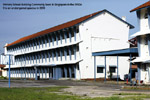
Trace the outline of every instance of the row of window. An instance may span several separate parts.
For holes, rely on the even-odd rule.
[[[104,70],[104,66],[99,67],[98,65],[97,67],[97,73],[105,73],[103,72]],[[110,66],[109,69],[110,74],[111,73],[115,73],[116,71],[116,66]]]
[[[38,52],[30,53],[28,54],[15,56],[15,60],[16,64],[19,64],[19,62],[25,62],[26,65],[26,63],[31,64],[31,62],[35,63],[39,62],[40,64],[40,60],[41,58],[41,63],[43,63],[44,58],[45,60],[45,61],[50,62],[51,62],[51,59],[53,62],[55,57],[57,62],[59,57],[62,62],[62,58],[64,55],[65,59],[66,60],[67,60],[67,56],[69,56],[69,60],[73,60],[75,59],[76,61],[76,54],[79,50],[79,45],[77,44],[78,45],[74,45],[66,47],[59,48],[55,49],[42,51]],[[71,56],[74,55],[74,58]],[[36,60],[36,62],[33,61]],[[49,61],[46,60],[48,60],[49,58]]]
[[[47,47],[49,44],[49,47],[56,45],[58,45],[59,42],[61,45],[64,39],[65,43],[67,43],[68,38],[71,43],[73,39],[72,38],[73,36],[75,42],[76,40],[76,35],[79,31],[77,27],[73,27],[75,28],[69,28],[65,30],[59,31],[44,35],[45,36],[41,36],[28,41],[23,42],[13,46],[8,47],[7,50],[10,54],[11,53],[15,51],[15,52],[23,50],[27,51],[27,50],[29,51],[39,48],[39,49],[45,47]]]
[[[61,65],[58,67],[57,68],[60,68],[60,73],[59,73],[56,72],[56,68],[49,67],[37,67],[37,73],[38,77],[40,74],[40,78],[44,78],[43,77],[47,78],[51,77],[49,78],[53,78],[57,76],[58,76],[58,74],[62,76],[61,77],[75,78],[76,70],[76,64],[72,64],[70,65]],[[25,68],[11,69],[11,77],[21,77],[34,78],[36,75],[36,71],[34,67],[29,68],[31,67],[27,68]],[[57,73],[57,75],[55,74]]]

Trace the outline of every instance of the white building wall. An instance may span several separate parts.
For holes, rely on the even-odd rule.
[[[141,37],[140,35],[140,46],[139,44],[140,48],[140,57],[144,58],[149,56],[149,51],[148,44],[148,40],[145,39],[147,38],[146,35],[142,35]]]
[[[81,67],[81,77],[84,78],[94,78],[94,57],[92,57],[92,52],[97,52],[113,50],[120,49],[129,48],[129,44],[127,43],[129,30],[129,26],[121,21],[117,19],[111,15],[107,13],[106,13],[95,17],[95,18],[89,20],[79,26],[81,35],[81,40],[83,40],[84,41],[79,44],[80,51],[81,53],[81,59],[83,59],[83,61],[79,63]],[[122,76],[119,76],[123,79],[124,78],[124,74],[128,74],[129,68],[128,56],[127,58],[121,58],[123,57],[119,58],[119,74]],[[116,58],[114,57],[107,57],[107,69],[109,69],[109,65],[116,65],[117,61]],[[97,60],[97,65],[104,65],[104,60]],[[98,73],[96,76],[99,77],[103,77],[104,75]],[[101,57],[97,57],[98,59],[102,59]],[[116,61],[112,61],[112,60],[116,60]]]
[[[140,23],[140,31],[145,31],[149,30],[148,19],[147,17],[145,20],[145,15],[147,8],[141,10]]]

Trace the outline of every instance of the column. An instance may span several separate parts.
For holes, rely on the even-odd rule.
[[[58,40],[57,33],[55,31],[56,41],[56,45],[58,45]]]
[[[141,24],[140,23],[141,11],[139,9],[137,12],[136,10],[138,21],[138,25],[140,30],[141,30],[140,26]]]
[[[23,69],[21,68],[20,70],[21,74],[21,79],[22,81],[23,73]]]
[[[64,33],[65,43],[67,43],[67,32],[65,31]]]
[[[35,71],[33,67],[32,74],[33,72],[33,79],[35,75],[34,76]]]
[[[130,81],[132,84],[132,65],[131,60],[132,62],[132,54],[130,54]]]
[[[60,56],[62,62],[62,50],[63,49],[59,48]]]
[[[47,51],[44,51],[45,57],[45,62],[47,62]]]
[[[38,56],[36,52],[35,56],[36,60],[36,65],[37,63],[37,56]]]
[[[118,56],[117,54],[117,84],[119,81],[118,75],[119,69],[119,63],[118,60],[119,62]]]
[[[35,58],[34,59],[34,54],[32,54],[33,64],[35,64],[34,60]]]
[[[54,80],[56,76],[55,75],[55,68],[53,66],[53,78]]]
[[[47,68],[43,68],[45,69],[45,78],[47,78]]]
[[[46,34],[43,38],[45,41],[45,47],[47,47],[47,45],[48,41],[46,40],[48,40]]]
[[[30,76],[31,79],[31,67],[29,70]]]
[[[74,65],[73,69],[74,67],[74,74],[76,80],[76,65]]]
[[[141,74],[140,63],[136,64],[138,65],[138,70],[137,68],[138,72],[138,82],[139,80],[138,84],[140,84],[141,78]]]
[[[42,47],[43,49],[44,42],[43,38],[41,36]]]
[[[43,53],[45,52],[41,52],[42,60],[42,64],[43,62]]]
[[[96,82],[96,56],[94,56],[94,79]]]
[[[148,34],[147,33],[146,37],[148,41],[148,45],[149,55],[150,57],[150,35]]]
[[[38,55],[37,54],[39,61],[40,64],[40,57],[41,59],[40,55],[41,56],[39,52]]]
[[[61,31],[60,33],[59,31],[60,35],[59,34],[60,38],[61,43],[62,45],[62,36]]]
[[[68,47],[69,51],[70,60],[72,60],[71,57],[72,59],[71,54],[71,47]]]
[[[54,50],[52,50],[52,60],[54,63]]]
[[[37,44],[38,46],[37,42],[38,42],[36,38],[35,40],[36,48],[37,51]]]
[[[106,73],[107,67],[106,69],[107,65],[106,67],[106,55],[104,59],[105,59],[104,61],[105,65],[105,83],[106,81]]]
[[[41,79],[41,75],[40,77],[41,73],[40,68],[38,68],[39,76]]]
[[[148,20],[149,24],[148,22],[149,26],[149,30],[150,28],[150,8],[148,8]]]
[[[30,52],[32,49],[32,43],[30,39],[29,43],[30,47]]]
[[[43,68],[41,66],[42,78],[43,80]]]
[[[65,78],[67,78],[67,68],[64,66]]]
[[[49,66],[47,70],[48,72],[48,78],[50,81],[50,73]]]
[[[74,50],[74,58],[76,61],[76,46],[77,45],[73,46]]]
[[[26,55],[24,55],[25,61],[25,66],[26,64],[26,57],[27,59]]]
[[[41,45],[40,41],[40,37],[38,38],[37,39],[39,46],[39,50],[40,48],[40,43]]]
[[[71,39],[71,29],[68,29],[69,35],[70,44],[72,42]]]
[[[24,69],[25,79],[26,81],[26,68],[24,66]]]
[[[50,39],[50,35],[49,34],[47,35],[49,46],[50,48],[50,43],[51,43]]]
[[[58,62],[58,54],[57,49],[55,50],[56,54],[56,59]]]
[[[64,50],[65,60],[67,60],[67,51],[65,47]]]
[[[50,63],[50,51],[48,51],[48,55],[49,61]]]
[[[72,77],[72,72],[71,68],[72,66],[70,64],[69,69],[69,75],[71,79]]]
[[[37,80],[37,67],[34,67],[35,71],[35,80]]]
[[[32,46],[34,51],[34,40],[30,40],[32,41]]]
[[[52,43],[54,47],[54,34],[52,34],[51,38],[52,36]]]
[[[55,70],[55,74],[56,76],[55,78],[57,81],[58,77],[58,68],[56,66]]]
[[[74,36],[74,41],[76,41],[76,28],[73,28]]]

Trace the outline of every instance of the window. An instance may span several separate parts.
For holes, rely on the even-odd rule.
[[[116,72],[116,66],[109,66],[109,72],[114,73]]]
[[[147,71],[147,67],[145,63],[143,65],[142,63],[143,71]]]
[[[147,35],[144,39],[144,44],[147,45],[148,45],[148,39]]]
[[[98,65],[97,68],[97,73],[103,73],[104,66],[100,65]]]
[[[148,17],[148,11],[146,9],[144,17],[146,20]]]
[[[76,29],[76,33],[79,33],[79,26],[77,26]]]

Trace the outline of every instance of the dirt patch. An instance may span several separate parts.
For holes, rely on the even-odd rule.
[[[102,88],[104,87],[94,86],[70,86],[70,88],[66,88],[61,91],[63,91],[72,95],[85,96],[94,98],[92,97],[105,97],[118,96],[123,97],[130,96],[132,95],[123,95],[125,96],[119,95],[113,95],[115,94],[126,93],[130,93],[128,94],[132,93],[130,94],[134,93],[134,95],[139,94],[137,93],[150,94],[150,92],[133,91],[124,91],[120,89],[113,89],[108,87]]]
[[[113,96],[113,94],[118,93],[119,93],[119,90],[114,91],[112,90],[107,90],[109,89],[105,90],[101,89],[97,86],[70,86],[70,88],[63,89],[64,92],[70,93],[74,95],[82,96],[95,97],[106,97]]]

